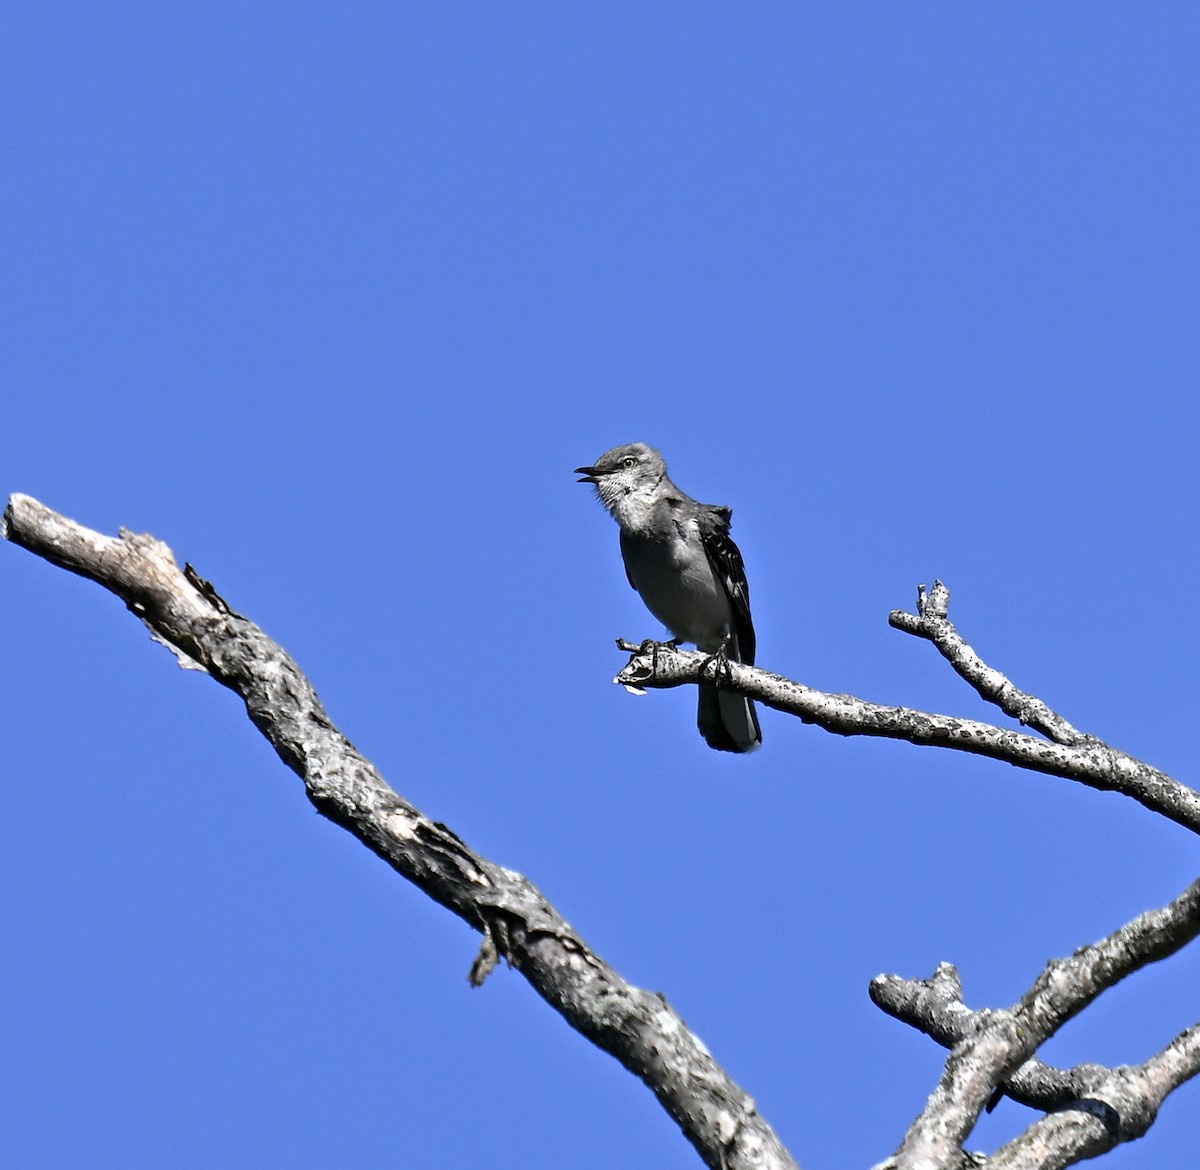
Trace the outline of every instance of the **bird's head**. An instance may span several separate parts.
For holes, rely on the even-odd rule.
[[[611,512],[620,500],[642,489],[654,489],[666,473],[666,465],[660,453],[652,447],[639,442],[613,448],[599,457],[594,465],[576,468],[575,473],[583,477],[576,482],[593,484],[601,501]]]

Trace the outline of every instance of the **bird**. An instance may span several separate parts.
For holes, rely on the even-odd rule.
[[[754,665],[756,641],[750,610],[749,591],[741,552],[729,535],[732,513],[729,507],[699,503],[677,487],[668,477],[666,462],[658,450],[638,441],[605,451],[592,466],[575,468],[579,483],[593,484],[600,501],[620,526],[620,546],[627,578],[650,612],[672,632],[674,644],[687,642],[723,661]],[[708,681],[699,683],[697,728],[711,749],[745,754],[761,747],[762,736],[754,705],[749,699]]]

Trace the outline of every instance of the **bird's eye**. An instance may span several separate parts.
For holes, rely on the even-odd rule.
[[[632,456],[627,456],[622,461],[622,466],[626,469],[631,469],[636,465],[636,461]]]

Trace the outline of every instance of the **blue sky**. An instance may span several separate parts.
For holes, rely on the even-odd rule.
[[[632,698],[609,682],[623,661],[611,639],[661,634],[623,579],[614,527],[570,469],[635,438],[662,447],[682,488],[731,507],[751,581],[761,665],[819,688],[966,715],[991,715],[925,645],[888,629],[885,616],[938,576],[952,588],[952,617],[983,656],[1081,726],[1187,780],[1196,775],[1198,152],[1195,6],[1094,4],[46,4],[9,13],[0,58],[3,235],[0,460],[6,483],[96,528],[153,531],[297,656],[339,724],[407,797],[487,856],[531,876],[592,945],[633,981],[666,994],[807,1167],[869,1166],[892,1150],[938,1077],[940,1052],[869,1004],[869,978],[959,964],[972,1006],[1011,1003],[1045,963],[1166,902],[1196,876],[1196,842],[1127,801],[994,763],[898,744],[839,739],[766,711],[762,752],[737,759],[704,748],[686,691]],[[1,1029],[8,1070],[0,1163],[25,1167],[559,1166],[668,1170],[700,1164],[645,1088],[562,1024],[512,970],[467,987],[478,938],[315,813],[228,692],[175,664],[112,597],[11,547],[3,553],[6,809],[0,827]],[[1196,1018],[1194,948],[1110,993],[1044,1051],[1059,1062],[1142,1060]],[[1192,1168],[1200,1141],[1196,1085],[1169,1099],[1150,1135],[1107,1164]],[[990,1150],[1033,1116],[1005,1102],[972,1144]]]

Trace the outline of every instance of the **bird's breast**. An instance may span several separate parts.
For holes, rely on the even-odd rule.
[[[622,547],[630,580],[652,614],[668,628],[675,637],[714,651],[731,628],[732,610],[723,586],[712,570],[697,532],[689,532],[686,538],[672,539],[630,538],[623,534]]]

